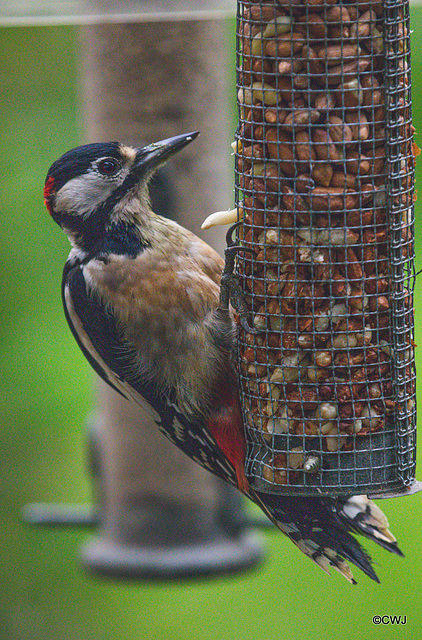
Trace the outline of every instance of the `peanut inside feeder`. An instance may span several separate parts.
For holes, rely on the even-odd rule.
[[[414,481],[415,453],[415,377],[413,331],[413,207],[414,151],[411,120],[408,5],[404,2],[270,0],[238,2],[238,90],[239,124],[236,137],[236,206],[243,211],[242,242],[255,252],[240,255],[237,263],[246,301],[257,335],[240,330],[238,357],[241,393],[248,439],[247,471],[252,484],[261,491],[311,494],[369,491],[378,494],[403,490]]]

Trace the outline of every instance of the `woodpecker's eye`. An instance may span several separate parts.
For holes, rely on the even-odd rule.
[[[119,171],[121,167],[119,161],[114,158],[105,158],[99,162],[97,166],[99,172],[104,175],[109,176],[115,175]]]

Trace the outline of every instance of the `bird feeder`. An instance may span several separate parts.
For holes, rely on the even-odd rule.
[[[239,119],[235,145],[236,167],[236,203],[242,223],[236,233],[245,250],[239,253],[236,266],[253,333],[240,326],[237,358],[248,448],[247,475],[254,489],[270,494],[331,495],[362,493],[383,497],[416,491],[415,472],[416,422],[413,297],[414,279],[414,167],[416,154],[411,117],[409,2],[393,0],[239,0],[237,23],[237,80]]]

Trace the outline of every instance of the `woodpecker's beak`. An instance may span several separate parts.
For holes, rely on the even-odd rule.
[[[195,139],[199,135],[199,131],[195,131],[189,133],[176,136],[160,141],[139,149],[136,154],[135,165],[140,173],[145,174],[161,165],[169,158]]]

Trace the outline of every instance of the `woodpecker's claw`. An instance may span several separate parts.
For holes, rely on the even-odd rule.
[[[254,327],[251,327],[248,322],[247,317],[240,314],[240,322],[245,332],[252,334],[258,334],[263,332],[259,330]]]
[[[220,289],[220,307],[227,310],[230,302],[240,317],[240,323],[245,331],[252,334],[260,333],[260,331],[249,325],[248,320],[247,320],[249,312],[246,305],[238,276],[235,273],[223,272]]]
[[[257,329],[249,325],[247,318],[249,313],[245,302],[243,293],[238,276],[234,272],[235,261],[237,253],[244,251],[255,254],[252,248],[234,244],[234,241],[232,236],[235,229],[243,222],[239,221],[231,226],[226,235],[226,241],[227,247],[225,251],[225,264],[221,279],[220,292],[220,307],[224,309],[228,309],[230,302],[240,317],[240,323],[245,331],[252,334],[261,333]]]
[[[227,248],[232,248],[235,243],[235,241],[232,236],[234,231],[240,226],[243,224],[243,220],[238,220],[237,222],[232,225],[231,225],[226,234],[226,242]],[[252,251],[251,249],[247,248],[244,249]]]

